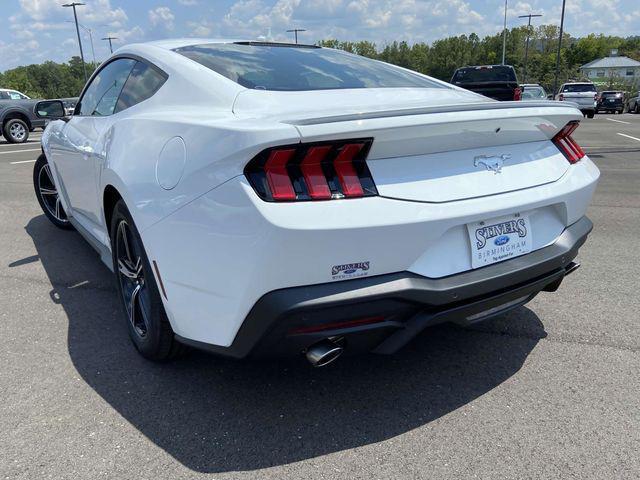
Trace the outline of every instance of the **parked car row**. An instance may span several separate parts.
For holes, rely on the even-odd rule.
[[[467,66],[457,69],[452,76],[451,83],[458,86],[500,101],[532,101],[548,99],[559,101],[569,101],[577,104],[581,112],[589,118],[593,118],[596,113],[622,113],[626,111],[634,113],[640,113],[640,91],[625,101],[625,92],[612,90],[598,92],[596,85],[591,82],[568,82],[563,84],[556,95],[548,95],[540,84],[519,84],[514,67],[507,65],[482,65],[480,66]]]
[[[35,106],[41,100],[32,99],[28,96],[18,91],[10,89],[0,89],[0,136],[4,135],[5,139],[10,143],[23,143],[27,141],[30,133],[36,128],[43,128],[46,124],[46,119],[38,117],[35,110]],[[61,99],[65,107],[65,115],[72,115],[78,98],[66,98]]]

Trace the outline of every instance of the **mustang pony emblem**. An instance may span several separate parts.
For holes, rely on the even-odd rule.
[[[502,167],[505,161],[511,158],[511,154],[503,154],[501,155],[496,155],[492,156],[482,155],[474,157],[474,166],[477,167],[483,164],[486,169],[495,173],[501,173]]]

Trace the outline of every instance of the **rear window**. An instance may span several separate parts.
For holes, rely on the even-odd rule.
[[[577,93],[582,92],[595,92],[596,90],[595,86],[592,84],[568,84],[570,85],[565,85],[562,90],[563,92],[567,92],[571,93],[573,92]]]
[[[516,81],[515,71],[511,67],[505,66],[483,66],[479,67],[469,67],[458,69],[454,74],[451,82],[457,84],[487,82],[497,82],[501,81],[512,82]]]
[[[540,98],[545,99],[546,95],[544,89],[541,87],[525,87],[523,88],[522,97],[525,98],[533,98],[531,99]]]
[[[622,92],[602,92],[601,97],[604,98],[618,98],[622,97]]]
[[[243,43],[231,44],[203,44],[178,48],[174,51],[191,59],[247,88],[277,91],[290,91],[367,88],[404,87],[435,88],[444,88],[441,84],[413,73],[402,70],[394,66],[337,50],[308,46]]]

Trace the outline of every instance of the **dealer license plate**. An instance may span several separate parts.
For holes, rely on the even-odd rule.
[[[529,219],[527,215],[517,213],[510,215],[474,223],[466,224],[471,246],[471,255],[472,269],[481,267],[529,253],[532,248],[532,233]]]

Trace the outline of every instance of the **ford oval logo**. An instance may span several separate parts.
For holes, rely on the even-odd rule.
[[[504,245],[509,242],[510,238],[510,237],[506,235],[503,235],[498,237],[494,240],[494,244],[497,246],[501,246]]]

